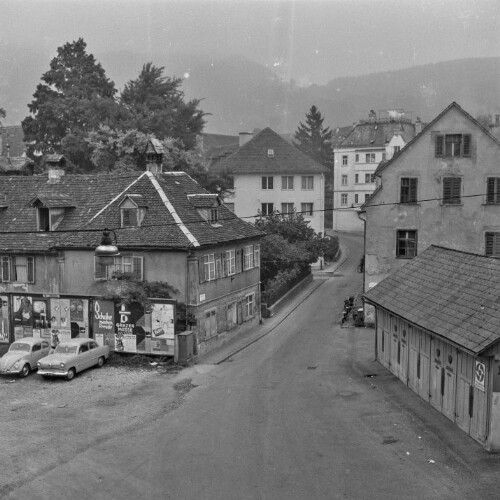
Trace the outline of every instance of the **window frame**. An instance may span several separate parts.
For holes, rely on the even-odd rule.
[[[314,212],[314,204],[311,202],[305,202],[301,203],[301,212],[304,217],[312,217]]]
[[[255,292],[253,292],[245,296],[243,309],[244,311],[244,315],[245,319],[253,317],[255,314]]]
[[[310,175],[312,176],[301,176],[301,189],[303,190],[307,190],[309,191],[314,190],[314,176]]]
[[[274,203],[272,202],[268,203],[261,203],[261,214],[266,216],[271,215],[274,213]],[[269,205],[271,209],[270,211],[269,209]]]
[[[261,176],[261,189],[264,190],[273,190],[274,188],[274,176]]]
[[[343,206],[347,206],[348,204],[348,194],[346,193],[341,193],[340,196],[341,197],[340,201],[340,205]]]
[[[11,282],[31,283],[35,283],[35,256],[23,256],[12,256],[10,259],[10,274]],[[25,268],[26,280],[18,279],[18,268]],[[25,259],[25,265],[19,263],[19,259]]]
[[[294,214],[293,213],[295,209],[294,204],[293,202],[282,202],[281,205],[281,214],[286,215]],[[291,205],[291,209],[290,211],[290,207]]]
[[[486,231],[485,234],[485,255],[489,257],[496,258],[500,258],[500,231]]]
[[[456,206],[462,204],[462,177],[458,176],[443,176],[442,179],[442,199],[441,204],[444,206]],[[458,195],[455,193],[458,189]]]
[[[248,245],[243,248],[243,271],[249,270],[255,267],[254,264],[254,245]]]
[[[228,276],[232,276],[236,274],[236,253],[235,249],[231,249],[226,251],[225,257],[226,263],[226,268],[227,274]]]
[[[281,189],[284,190],[294,190],[294,176],[281,176],[282,184]]]
[[[216,272],[215,253],[210,253],[212,254],[208,254],[204,255],[204,263],[205,281],[214,281],[216,278]]]
[[[418,201],[418,177],[400,177],[400,204],[416,204]],[[403,184],[406,182],[409,184],[405,186]]]
[[[492,177],[487,177],[486,186],[486,204],[491,205],[500,205],[500,177],[490,176]]]
[[[471,148],[472,138],[471,134],[465,134],[461,133],[455,134],[437,134],[435,138],[435,157],[451,158],[466,157],[471,157]],[[458,143],[458,151],[456,146],[453,145]],[[459,138],[459,141],[455,140]]]
[[[346,186],[348,185],[348,175],[346,174],[342,174],[341,179],[341,185]]]
[[[348,166],[348,155],[342,155],[342,166]]]
[[[412,259],[417,256],[418,242],[418,231],[414,229],[398,229],[396,232],[396,259]],[[414,244],[412,249],[411,244]]]

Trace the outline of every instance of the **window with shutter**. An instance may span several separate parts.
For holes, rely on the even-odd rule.
[[[243,268],[244,270],[248,270],[254,267],[253,256],[254,258],[254,252],[253,245],[249,245],[244,248],[244,261]]]
[[[4,282],[10,282],[10,257],[8,256],[2,256],[1,259],[1,281]]]
[[[234,249],[226,251],[226,255],[227,263],[226,262],[227,270],[227,275],[234,275],[236,272],[236,256],[235,251]]]
[[[500,232],[485,232],[485,255],[493,257],[500,257]]]
[[[445,205],[454,205],[461,204],[461,183],[462,179],[459,177],[443,177],[443,198],[442,203]]]
[[[132,272],[134,279],[136,279],[142,281],[144,280],[144,271],[143,267],[144,267],[143,257],[137,256],[133,256],[133,267]]]
[[[216,257],[215,264],[215,274],[217,279],[220,279],[222,276],[222,266],[221,257],[219,253]]]
[[[256,267],[260,267],[260,244],[256,244],[255,246],[254,244],[254,266]]]
[[[471,134],[447,134],[445,135],[437,135],[435,145],[435,157],[467,157],[471,156]]]
[[[487,179],[487,195],[486,204],[500,204],[500,177],[491,177]]]
[[[405,177],[407,178],[401,178],[400,195],[400,203],[417,203],[417,196],[418,178],[411,178]]]
[[[435,152],[435,156],[438,157],[442,157],[443,155],[443,144],[444,138],[442,135],[438,135],[437,137],[436,135]]]
[[[208,258],[205,254],[200,261],[198,266],[199,270],[199,282],[203,284],[206,280],[205,273],[206,263],[208,259]]]
[[[236,261],[235,263],[236,273],[241,273],[242,271],[242,249],[237,249],[236,252]]]

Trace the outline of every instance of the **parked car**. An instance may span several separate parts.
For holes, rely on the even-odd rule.
[[[17,374],[22,377],[26,377],[31,371],[37,368],[37,362],[42,358],[48,355],[50,350],[50,346],[48,341],[37,338],[27,337],[16,341],[11,344],[8,351],[0,358],[0,374]]]
[[[54,353],[49,355],[38,362],[38,373],[44,377],[64,377],[68,380],[74,379],[75,374],[96,365],[102,367],[105,361],[109,356],[109,346],[99,346],[94,340],[86,338],[74,338],[74,339],[60,342],[55,349]]]

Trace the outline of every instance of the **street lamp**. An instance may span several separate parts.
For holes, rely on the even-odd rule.
[[[103,265],[110,265],[114,263],[114,257],[118,256],[120,255],[117,245],[116,247],[117,240],[116,235],[113,231],[106,228],[103,232],[103,234],[100,245],[95,249],[95,255],[98,259],[98,262]],[[115,244],[114,245],[111,236],[111,232],[113,233],[114,239]]]

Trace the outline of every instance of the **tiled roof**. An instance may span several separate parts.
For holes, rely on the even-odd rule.
[[[472,254],[432,245],[421,254],[390,275],[364,294],[367,301],[383,308],[432,333],[437,335],[474,354],[480,354],[500,339],[500,260],[480,255]]]
[[[211,194],[188,194],[188,198],[192,205],[196,208],[209,208],[218,206],[220,203],[218,195],[210,193]]]
[[[328,172],[327,168],[318,163],[300,151],[274,131],[267,127],[242,146],[233,154],[212,167],[215,170],[226,170],[234,174],[241,173],[319,173]],[[273,149],[273,157],[268,156],[268,150]]]
[[[385,147],[394,135],[401,135],[406,144],[412,140],[415,135],[415,128],[413,124],[405,122],[393,121],[379,122],[361,123],[356,125],[338,147],[343,148],[354,148]]]
[[[338,127],[332,130],[332,147],[336,148],[340,146],[350,132],[353,130],[354,126],[347,126],[345,127]]]
[[[37,251],[46,251],[52,248],[93,248],[99,244],[104,227],[115,231],[119,247],[124,248],[146,248],[175,249],[193,246],[215,245],[236,240],[258,237],[263,234],[252,225],[237,217],[224,206],[219,207],[219,220],[216,228],[206,221],[188,199],[188,194],[206,194],[207,192],[185,173],[173,172],[162,174],[158,179],[148,172],[140,174],[63,175],[57,183],[48,183],[47,175],[27,177],[0,177],[0,206],[8,206],[0,209],[0,249],[14,252],[22,247]],[[62,199],[71,200],[73,207],[66,210],[64,217],[55,232],[41,233],[37,231],[36,209],[28,204],[35,199],[46,200]],[[147,203],[147,209],[141,227],[119,228],[121,223],[119,205],[127,194],[140,194]]]
[[[5,172],[18,172],[22,171],[29,165],[34,164],[33,160],[29,158],[25,157],[11,157],[13,156],[8,157],[0,156],[0,171]]]
[[[15,126],[4,126],[0,127],[1,147],[0,156],[21,157],[26,151],[26,146],[23,140],[24,135],[20,124]],[[7,149],[7,145],[9,146]]]

